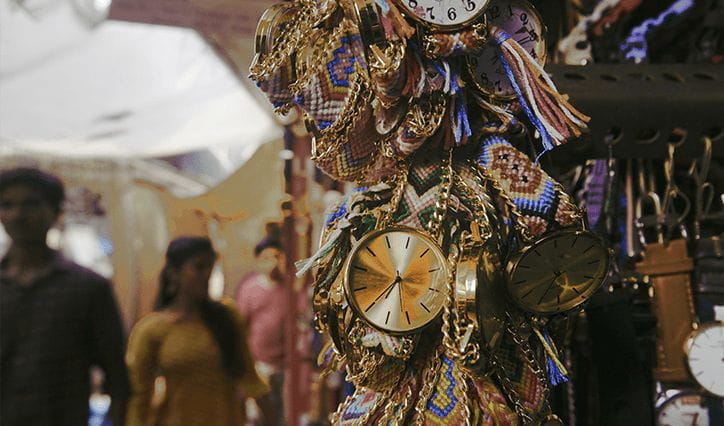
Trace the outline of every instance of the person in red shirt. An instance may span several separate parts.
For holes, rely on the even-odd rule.
[[[239,310],[246,321],[248,330],[248,343],[259,373],[267,379],[271,387],[270,403],[274,407],[272,411],[280,415],[275,424],[283,424],[283,396],[285,345],[285,325],[288,313],[288,288],[283,285],[283,278],[285,259],[281,244],[276,237],[265,237],[254,249],[257,270],[244,277],[237,287],[236,298]]]

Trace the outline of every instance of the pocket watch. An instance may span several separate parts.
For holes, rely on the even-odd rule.
[[[456,30],[468,26],[483,16],[490,1],[491,0],[394,0],[403,10],[406,15],[426,26],[439,31],[447,31]]]
[[[499,0],[491,3],[486,12],[486,17],[490,27],[497,27],[505,31],[535,59],[542,65],[545,63],[546,55],[545,27],[541,17],[533,6],[525,0]],[[499,49],[495,44],[496,40],[490,40],[486,46],[476,54],[467,56],[467,67],[474,86],[485,94],[503,99],[510,99],[516,96],[499,58]]]
[[[507,264],[506,271],[509,294],[516,303],[525,310],[538,314],[554,314],[571,310],[583,303],[601,286],[607,274],[610,253],[607,247],[599,237],[589,231],[575,230],[562,230],[548,235],[523,248]]]
[[[345,268],[345,292],[351,308],[372,327],[385,332],[400,334],[414,332],[427,325],[438,317],[446,300],[448,272],[447,260],[438,245],[427,235],[414,229],[405,227],[392,227],[371,232],[356,243],[349,256]]]
[[[697,330],[693,331],[687,339],[685,349],[688,367],[693,377],[700,386],[708,392],[719,397],[724,397],[724,323],[718,322],[700,326]]]
[[[656,411],[656,426],[710,426],[709,415],[704,395],[692,390],[673,391],[673,395],[664,400],[658,407]]]

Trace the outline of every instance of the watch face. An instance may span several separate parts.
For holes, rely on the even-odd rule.
[[[608,271],[609,252],[604,244],[592,233],[585,231],[565,231],[545,237],[524,250],[521,256],[508,265],[508,287],[513,300],[526,310],[542,314],[554,314],[572,309],[584,302],[600,287]]]
[[[460,28],[470,23],[483,14],[488,6],[489,0],[394,0],[401,6],[407,15],[416,20],[437,27],[444,29],[453,29]]]
[[[702,395],[694,392],[683,392],[673,396],[664,402],[658,411],[656,422],[656,426],[710,426],[709,417],[704,398]]]
[[[405,228],[392,228],[384,230],[372,232],[359,241],[350,256],[347,263],[345,288],[350,304],[361,317],[374,327],[389,332],[398,333],[409,332],[423,327],[438,316],[446,299],[447,267],[446,260],[436,243],[420,232]]]
[[[687,360],[689,368],[695,380],[707,391],[720,397],[724,397],[724,324],[718,323],[713,325],[703,326],[695,332],[688,342]]]
[[[501,1],[493,1],[486,12],[488,25],[497,27],[503,30],[522,46],[531,56],[541,64],[544,64],[546,55],[545,29],[540,16],[532,5],[523,0],[503,0]],[[495,40],[491,40],[486,47],[478,53],[467,57],[469,71],[476,87],[485,93],[489,95],[505,98],[512,98],[515,94],[511,84],[499,59],[499,49],[495,44]]]

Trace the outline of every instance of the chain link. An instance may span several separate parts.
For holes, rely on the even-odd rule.
[[[301,58],[299,57],[301,53],[297,54],[297,64],[302,63],[303,66],[296,66],[297,78],[295,82],[289,85],[290,92],[294,95],[299,95],[305,87],[307,87],[312,77],[321,72],[327,73],[325,65],[329,54],[338,48],[340,41],[344,35],[354,30],[352,22],[347,19],[343,19],[341,23],[330,32],[325,31],[314,41],[315,45],[308,54]]]
[[[448,284],[447,288],[448,292],[446,301],[443,308],[442,321],[443,345],[445,349],[445,353],[452,359],[457,359],[461,357],[460,350],[456,344],[456,340],[450,335],[451,327],[451,316],[453,331],[455,336],[459,336],[459,325],[453,310],[457,265],[460,258],[460,252],[458,248],[453,246],[448,257]]]
[[[459,386],[459,392],[458,403],[463,404],[463,414],[465,421],[465,426],[470,426],[471,424],[470,400],[468,392],[468,388],[467,377],[465,377],[465,374],[462,369],[458,368],[455,376],[458,382]]]
[[[476,179],[480,179],[479,184],[484,185],[483,179],[489,182],[498,194],[500,198],[504,201],[509,212],[513,217],[513,226],[515,230],[519,235],[523,241],[528,242],[532,239],[530,235],[530,231],[522,215],[515,204],[501,186],[498,180],[493,176],[489,172],[486,168],[478,165],[471,162],[474,171],[478,171],[475,173]]]
[[[523,352],[525,358],[536,377],[543,388],[544,401],[548,399],[549,391],[547,379],[528,341],[519,334],[517,326],[513,325],[514,321],[509,312],[506,312],[507,320],[507,329],[514,341]],[[491,352],[491,361],[496,369],[499,371],[497,375],[501,382],[506,393],[513,403],[515,412],[527,423],[533,422],[533,418],[529,415],[523,404],[522,400],[505,369],[504,364],[498,360],[497,354]]]
[[[300,7],[299,12],[288,22],[287,31],[280,31],[276,38],[272,41],[270,51],[265,58],[260,58],[260,61],[252,65],[250,72],[250,78],[255,81],[262,81],[269,77],[286,61],[290,58],[294,51],[298,49],[301,43],[305,42],[315,23],[313,19],[317,12],[316,4],[314,0],[297,0]]]
[[[377,228],[380,229],[390,226],[394,220],[394,215],[398,208],[404,194],[406,188],[409,171],[406,164],[402,166],[397,179],[393,193],[387,208],[382,217]]]
[[[440,187],[440,191],[437,198],[434,212],[428,224],[428,233],[438,239],[440,231],[447,212],[448,202],[451,193],[453,172],[452,161],[453,152],[450,150],[447,156],[443,158],[441,166],[442,169]]]
[[[422,388],[418,395],[418,400],[415,406],[415,415],[413,419],[413,426],[421,426],[424,424],[425,416],[425,408],[427,403],[432,396],[439,379],[440,369],[442,362],[442,348],[438,346],[428,361],[428,363],[424,369],[422,375]]]
[[[387,425],[391,423],[392,426],[402,425],[405,417],[407,415],[408,407],[412,398],[412,393],[411,388],[408,384],[405,394],[398,392],[396,393],[397,397],[395,398],[389,398],[385,408],[383,416],[378,420],[378,424],[383,425]]]

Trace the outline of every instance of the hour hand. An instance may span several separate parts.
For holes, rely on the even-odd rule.
[[[386,300],[387,296],[388,297],[392,290],[395,284],[396,284],[400,281],[399,276],[398,276],[395,280],[382,291],[374,301],[375,302],[379,301],[380,297],[381,299],[384,294]]]

